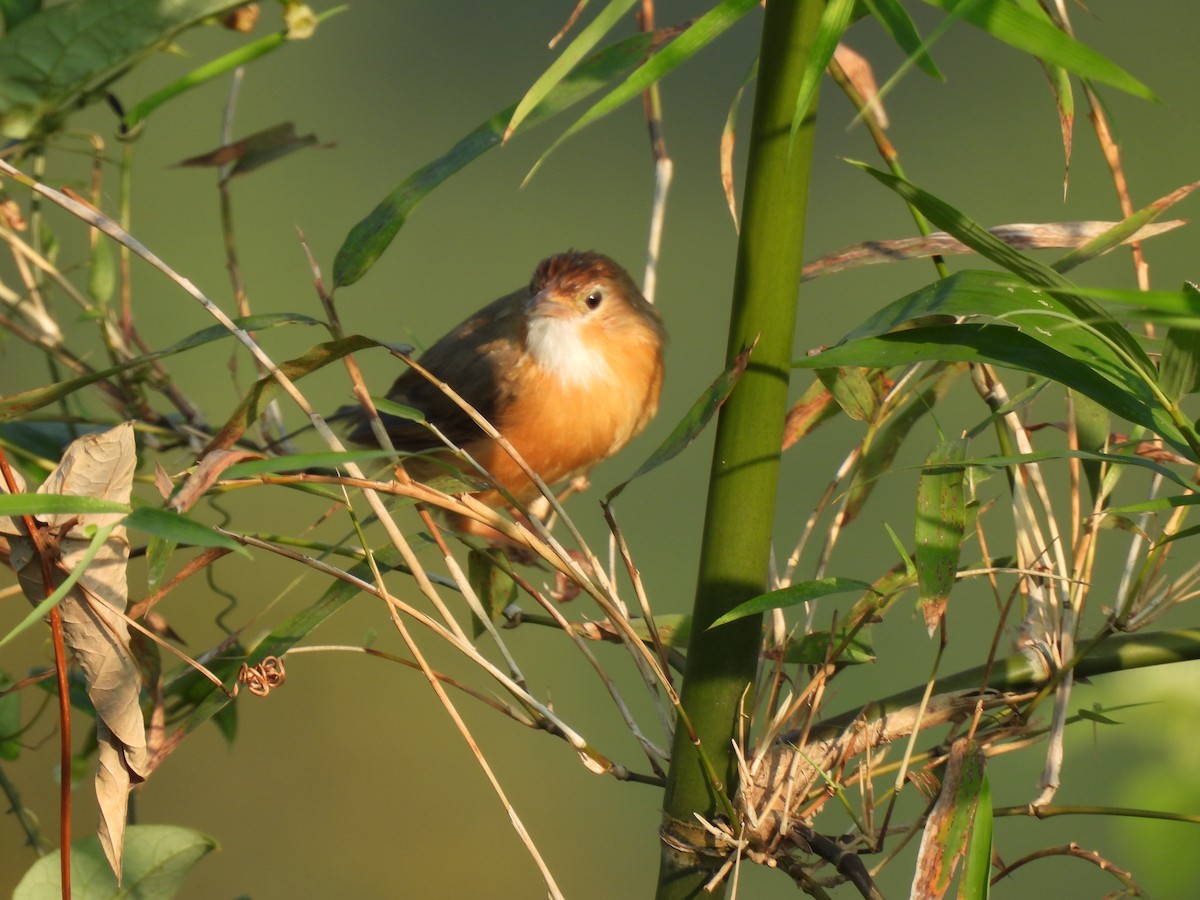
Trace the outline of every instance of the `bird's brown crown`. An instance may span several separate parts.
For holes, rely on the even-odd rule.
[[[621,282],[623,286],[630,281],[626,272],[611,259],[599,253],[571,250],[545,259],[537,266],[530,283],[530,293],[535,295],[551,284],[566,294],[585,290],[600,279],[609,279]]]

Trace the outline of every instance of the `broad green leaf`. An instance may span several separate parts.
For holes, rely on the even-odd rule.
[[[942,783],[938,798],[928,815],[922,835],[912,887],[912,896],[932,899],[945,897],[957,867],[967,853],[970,835],[979,809],[985,771],[985,761],[981,748],[974,742],[961,737],[953,745],[942,775]]]
[[[1086,395],[1112,412],[1132,422],[1154,430],[1180,452],[1191,454],[1188,442],[1166,411],[1156,404],[1147,390],[1136,382],[1129,388],[1114,384],[1085,363],[1066,356],[1029,337],[1019,329],[1001,326],[965,324],[914,328],[840,344],[813,357],[795,361],[793,365],[806,367],[860,365],[887,368],[932,360],[995,364],[1044,376]]]
[[[911,18],[898,0],[864,0],[864,5],[870,13],[884,28],[904,53],[920,68],[929,75],[941,81],[945,78],[927,52],[925,45]]]
[[[942,326],[931,324],[939,317],[953,317],[967,328],[990,321],[1002,326],[1015,326],[1022,335],[1070,358],[1094,368],[1113,382],[1148,399],[1152,396],[1143,379],[1130,372],[1128,357],[1123,354],[1127,342],[1136,347],[1128,333],[1107,313],[1098,307],[1088,318],[1081,317],[1077,306],[1064,301],[1054,292],[1044,291],[1005,274],[980,270],[965,270],[930,284],[880,309],[847,335],[833,350],[858,339],[879,336],[915,325],[928,327],[931,331]],[[829,351],[793,362],[798,367],[819,368]],[[1108,332],[1117,329],[1123,337],[1119,346],[1108,340]],[[1138,347],[1137,353],[1149,363],[1148,358]]]
[[[500,144],[505,130],[515,110],[515,105],[500,111],[463,138],[445,154],[410,175],[387,195],[367,216],[353,227],[338,250],[333,267],[334,287],[351,284],[364,276],[382,254],[421,200],[443,182],[487,151]],[[658,35],[638,34],[602,50],[588,59],[559,83],[529,115],[517,130],[522,132],[571,106],[640,63]]]
[[[806,634],[789,643],[784,654],[785,662],[806,665],[822,665],[828,662],[840,665],[859,665],[875,662],[876,657],[868,628],[862,628],[851,634],[849,630],[840,628],[833,633],[823,631]],[[830,660],[830,653],[840,647],[840,651]]]
[[[1111,430],[1111,416],[1106,408],[1086,395],[1077,391],[1071,391],[1071,416],[1078,446],[1083,451],[1102,452],[1108,444]],[[1102,484],[1104,465],[1097,460],[1084,459],[1082,465],[1094,502],[1103,488]]]
[[[928,456],[918,483],[915,531],[915,560],[918,576],[919,600],[928,630],[932,634],[943,617],[948,598],[956,578],[966,519],[966,505],[964,493],[966,438],[941,442]]]
[[[167,568],[172,557],[178,545],[176,541],[160,537],[156,535],[151,535],[146,548],[148,590],[152,593],[158,590],[165,583]]]
[[[140,507],[125,518],[124,523],[129,527],[163,539],[186,545],[223,548],[238,552],[249,557],[249,552],[246,547],[231,538],[220,534],[210,528],[179,513],[169,510],[150,507]]]
[[[1184,395],[1200,390],[1200,329],[1176,326],[1168,328],[1159,365],[1159,385],[1169,400],[1177,404]],[[1183,290],[1192,297],[1200,308],[1200,290],[1194,284],[1186,283]]]
[[[43,0],[0,0],[0,16],[3,20],[3,27],[5,32],[11,31],[25,19],[38,12],[43,7]]]
[[[111,244],[106,240],[96,240],[91,250],[88,271],[87,291],[90,297],[102,306],[106,306],[111,298],[116,287],[116,269]]]
[[[47,386],[0,398],[0,421],[16,418],[55,402],[88,385],[219,339],[231,337],[231,333],[223,326],[218,325],[204,329],[165,349],[148,354],[109,368]],[[294,313],[277,313],[239,318],[234,322],[245,330],[259,331],[288,324],[320,325],[319,321],[310,317]]]
[[[714,621],[708,628],[715,628],[744,617],[758,614],[775,609],[784,609],[803,604],[818,598],[849,592],[874,592],[873,587],[868,583],[853,579],[836,577],[827,577],[821,579],[796,583],[790,586],[756,596],[740,604]]]
[[[482,606],[493,622],[500,620],[505,609],[517,600],[518,593],[517,586],[508,571],[508,562],[503,550],[493,548],[488,550],[472,549],[468,555],[468,579]],[[486,631],[485,626],[472,614],[473,637],[478,638]]]
[[[130,508],[125,504],[96,497],[60,494],[0,493],[0,516],[17,516],[30,515],[36,517],[46,515],[96,513],[128,513]]]
[[[639,467],[630,478],[610,490],[604,499],[604,503],[610,503],[634,480],[672,459],[692,443],[723,404],[733,390],[748,364],[752,348],[748,348],[737,355],[729,365],[702,394],[668,436]]]
[[[1033,286],[1053,289],[1063,311],[1096,331],[1098,336],[1125,355],[1135,367],[1148,377],[1153,377],[1153,366],[1145,353],[1124,327],[1096,304],[1078,292],[1074,285],[1053,269],[1022,254],[996,237],[960,211],[903,179],[858,163],[853,163],[890,188],[921,212],[931,222],[986,258],[1020,276]]]
[[[638,96],[652,84],[691,58],[758,4],[757,0],[723,0],[698,19],[677,38],[661,49],[637,69],[620,85],[591,107],[546,150],[526,177],[526,182],[546,159],[566,140],[584,128]]]
[[[999,40],[1044,62],[1061,66],[1079,76],[1110,85],[1128,93],[1149,100],[1158,100],[1150,89],[1105,57],[1061,31],[1044,16],[1031,14],[1010,0],[925,0],[930,4],[959,16],[965,21],[983,30]]]
[[[855,7],[855,0],[828,0],[822,12],[801,79],[791,126],[790,139],[794,142],[796,134],[815,103],[821,80],[848,25]]]
[[[289,29],[285,28],[242,46],[193,70],[177,80],[155,92],[126,112],[121,121],[124,128],[131,129],[143,121],[156,109],[177,96],[254,61],[287,44],[293,43]],[[348,6],[343,5],[324,11],[314,18],[318,23],[347,10]]]
[[[95,835],[72,842],[71,861],[72,900],[167,900],[178,892],[184,879],[199,860],[219,846],[214,839],[196,830],[170,825],[131,825],[126,831],[121,883],[119,887]],[[56,850],[40,859],[26,871],[12,896],[14,900],[48,900],[61,897],[60,851]]]
[[[958,900],[988,900],[990,893],[991,873],[993,853],[993,835],[994,817],[987,772],[985,768],[981,775],[973,818],[970,828],[963,873],[958,894]],[[969,794],[966,799],[972,800]]]
[[[505,130],[505,138],[513,133],[525,119],[570,72],[620,20],[637,0],[610,0],[609,4],[597,14],[596,18],[578,34],[543,75],[538,78],[515,107],[511,118]]]
[[[60,128],[66,109],[103,98],[106,86],[180,32],[226,10],[241,5],[242,0],[177,0],[167,3],[156,0],[72,0],[32,14],[0,39],[0,133],[9,138],[20,139],[48,134]]]
[[[851,418],[858,421],[869,421],[878,410],[880,398],[876,391],[877,379],[870,377],[870,370],[856,367],[835,369],[817,369],[816,373],[821,382],[830,393],[844,412]]]

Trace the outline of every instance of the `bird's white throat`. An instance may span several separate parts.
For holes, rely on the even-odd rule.
[[[608,379],[612,377],[612,370],[602,352],[588,345],[581,333],[582,319],[540,315],[532,317],[529,323],[526,340],[528,350],[538,366],[564,382],[583,384],[591,382],[596,379]]]

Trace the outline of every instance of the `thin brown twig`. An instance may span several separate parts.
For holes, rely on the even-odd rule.
[[[71,746],[70,695],[66,667],[66,651],[60,610],[56,606],[51,608],[49,616],[55,659],[55,668],[59,706],[60,752],[60,863],[61,895],[64,900],[71,900],[71,836],[72,780],[70,776],[72,756]],[[45,596],[50,597],[55,591],[51,549],[33,516],[21,515],[21,520],[35,549],[40,565]],[[10,495],[21,492],[2,446],[0,447],[0,473]]]

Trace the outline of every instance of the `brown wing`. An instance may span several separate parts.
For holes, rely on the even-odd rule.
[[[502,400],[510,393],[510,374],[520,356],[523,339],[522,322],[525,301],[529,298],[528,288],[523,288],[493,302],[460,324],[429,348],[418,360],[434,377],[443,380],[487,419],[494,420],[497,410],[503,408]],[[408,368],[394,383],[387,394],[388,399],[420,410],[449,440],[459,445],[479,437],[480,430],[461,408],[417,371]],[[411,453],[443,446],[422,424],[384,414],[382,418],[395,447]],[[360,410],[349,417],[356,423],[347,437],[354,443],[370,445],[375,443],[369,424]]]

